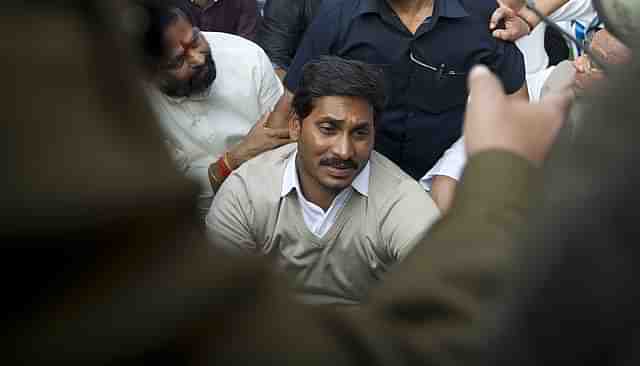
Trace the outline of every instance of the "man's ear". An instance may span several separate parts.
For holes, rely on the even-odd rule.
[[[301,129],[301,123],[302,123],[300,119],[295,112],[292,112],[289,117],[288,125],[289,129],[289,133],[290,137],[293,141],[297,141],[300,135]]]

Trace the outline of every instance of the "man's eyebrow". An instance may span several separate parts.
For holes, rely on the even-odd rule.
[[[368,121],[363,121],[365,120],[358,122],[357,122],[353,128],[355,131],[355,129],[359,129],[370,128],[371,127],[371,123]]]
[[[329,123],[338,127],[343,127],[346,123],[346,121],[340,119],[336,119],[328,116],[315,121],[319,124],[322,123]],[[358,122],[350,129],[353,130],[367,129],[371,127],[371,123],[368,121],[363,120],[363,121]]]
[[[329,123],[337,125],[340,124],[344,124],[345,121],[343,120],[337,119],[327,116],[321,118],[315,123]]]

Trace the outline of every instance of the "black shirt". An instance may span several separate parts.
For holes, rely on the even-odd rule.
[[[489,19],[496,6],[495,0],[434,0],[433,16],[412,35],[385,0],[349,0],[332,7],[323,9],[307,32],[285,79],[285,84],[290,91],[295,91],[306,62],[324,55],[335,55],[379,65],[384,69],[388,102],[376,128],[376,150],[387,156],[416,179],[422,177],[433,165],[447,148],[460,137],[467,96],[466,76],[474,64],[486,64],[501,78],[508,93],[512,93],[524,86],[525,74],[523,57],[515,45],[495,39],[489,31]]]

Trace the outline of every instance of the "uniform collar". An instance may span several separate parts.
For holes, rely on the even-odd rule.
[[[469,14],[460,2],[460,0],[434,0],[434,15],[435,13],[435,9],[438,9],[438,16],[448,18],[460,18],[469,16]],[[354,18],[367,13],[375,13],[379,14],[390,11],[391,7],[385,2],[388,0],[360,0],[353,17]]]
[[[296,164],[297,148],[291,155],[286,163],[283,179],[281,194],[281,197],[288,195],[291,191],[295,189],[302,194],[299,182],[299,178],[297,173]],[[366,197],[368,197],[369,182],[370,174],[370,162],[368,161],[366,165],[355,178],[351,183],[351,187],[357,192]]]

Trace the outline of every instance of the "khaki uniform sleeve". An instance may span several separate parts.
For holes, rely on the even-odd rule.
[[[484,152],[470,159],[453,203],[451,211],[434,225],[428,234],[374,293],[369,316],[390,333],[376,339],[376,348],[384,343],[384,338],[393,339],[396,346],[388,351],[400,358],[398,364],[409,363],[419,359],[421,363],[442,365],[463,364],[476,360],[476,347],[483,345],[487,322],[495,313],[496,309],[491,307],[505,292],[512,268],[514,243],[526,218],[534,189],[536,169],[527,161],[507,152]]]

